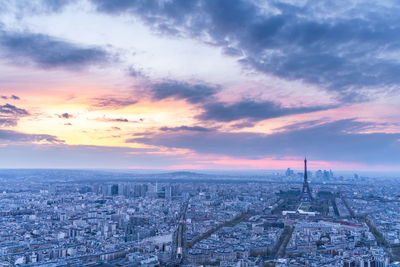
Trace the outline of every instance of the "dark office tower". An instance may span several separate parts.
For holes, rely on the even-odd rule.
[[[115,184],[111,186],[111,194],[112,196],[117,195],[118,195],[118,186],[119,185]]]
[[[304,178],[303,185],[300,197],[300,201],[305,202],[309,202],[313,200],[311,193],[311,191],[308,183],[307,166],[307,161],[305,158],[304,163]]]

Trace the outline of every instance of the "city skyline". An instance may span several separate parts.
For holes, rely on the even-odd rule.
[[[400,82],[398,75],[400,64],[400,28],[397,23],[400,5],[394,1],[335,2],[277,1],[139,1],[4,1],[0,1],[0,168],[42,168],[184,170],[269,170],[302,169],[302,161],[306,155],[311,170],[326,169],[361,172],[400,172]]]

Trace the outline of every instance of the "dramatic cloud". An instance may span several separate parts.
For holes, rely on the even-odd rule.
[[[204,132],[212,131],[211,130],[211,129],[199,126],[181,126],[177,127],[161,127],[160,130],[163,131],[170,131],[174,132],[185,131]]]
[[[51,135],[43,134],[28,134],[10,130],[4,130],[0,129],[0,141],[7,141],[13,143],[17,142],[18,143],[34,143],[38,142],[55,143],[62,143],[65,141],[60,140],[56,137]]]
[[[253,127],[255,124],[254,122],[250,121],[245,121],[243,122],[237,123],[232,125],[233,128],[236,129],[240,129],[249,127]]]
[[[162,146],[173,148],[184,148],[193,150],[199,153],[208,154],[216,154],[252,158],[258,158],[268,156],[285,156],[289,155],[298,156],[302,156],[306,155],[316,160],[337,160],[353,162],[376,163],[399,163],[397,158],[400,151],[400,134],[389,134],[381,133],[363,134],[357,132],[371,126],[369,123],[364,123],[351,120],[340,120],[333,122],[290,131],[267,135],[255,133],[237,133],[219,132],[215,131],[198,133],[194,132],[181,132],[177,133],[171,132],[161,133],[150,138],[132,138],[126,142],[131,142]]]
[[[36,1],[28,0],[22,0],[18,1],[0,1],[0,14],[3,7],[5,11],[6,10],[13,9],[17,9],[20,13],[35,14],[35,15],[40,14],[56,13],[62,11],[65,6],[77,1],[75,0],[34,0]]]
[[[128,70],[128,74],[132,77],[136,78],[143,77],[143,78],[146,77],[143,73],[141,69],[139,68],[138,68],[131,66]]]
[[[6,104],[4,105],[0,105],[0,126],[13,126],[17,125],[18,120],[22,117],[27,116],[30,114],[24,109],[22,109],[10,104]]]
[[[212,120],[226,122],[242,119],[247,119],[255,121],[279,117],[289,115],[307,113],[324,110],[332,108],[332,106],[318,107],[320,106],[308,107],[285,108],[275,102],[269,101],[258,102],[251,100],[245,100],[231,104],[217,102],[209,103],[203,106],[205,110],[199,117],[201,120]]]
[[[0,126],[10,127],[11,126],[16,126],[18,121],[17,119],[13,118],[4,118],[0,116]]]
[[[400,111],[400,26],[397,20],[400,8],[396,1],[344,1],[232,0],[91,0],[87,1],[39,0],[0,1],[0,126],[1,130],[0,147],[5,155],[15,152],[13,159],[24,158],[20,166],[26,166],[34,162],[40,166],[82,166],[85,160],[101,167],[130,166],[198,166],[204,168],[229,166],[222,162],[231,159],[247,162],[257,161],[260,168],[264,158],[280,160],[285,156],[292,158],[307,156],[336,167],[360,163],[373,169],[395,168],[399,163],[400,127],[396,116]],[[73,147],[68,144],[117,146],[121,148]],[[48,154],[28,160],[41,149],[49,148]],[[129,147],[152,147],[153,151],[135,150]],[[263,133],[263,127],[269,128],[268,134]]]
[[[170,82],[155,84],[149,88],[154,99],[159,100],[170,98],[179,99],[183,99],[191,103],[200,105],[200,108],[204,111],[198,117],[198,119],[205,120],[211,120],[223,122],[227,122],[242,119],[248,119],[252,121],[256,121],[289,115],[307,113],[329,109],[335,106],[320,106],[302,107],[286,108],[277,103],[270,101],[256,101],[248,99],[233,103],[226,103],[217,101],[215,95],[222,89],[217,86],[211,86],[203,84],[192,84],[174,81],[168,81]]]
[[[336,93],[339,100],[347,102],[362,101],[371,97],[376,93],[388,92],[392,90],[398,91],[400,83],[400,61],[392,57],[400,53],[400,27],[396,22],[397,15],[400,11],[400,6],[394,3],[388,5],[373,1],[352,2],[344,1],[335,2],[334,6],[328,1],[305,1],[289,3],[288,1],[269,1],[224,0],[216,1],[197,0],[189,1],[176,0],[168,1],[151,1],[145,0],[133,1],[115,0],[117,1],[97,0],[92,2],[100,12],[116,15],[129,14],[139,17],[154,29],[167,35],[185,35],[222,47],[225,54],[240,57],[240,62],[257,70],[279,76],[286,79],[298,79],[321,86]]]
[[[19,100],[21,99],[17,96],[15,95],[7,96],[4,95],[0,96],[0,97],[5,100],[9,99],[14,100]]]
[[[92,106],[95,107],[99,108],[118,109],[123,108],[132,105],[136,104],[138,101],[130,98],[120,98],[114,97],[108,96],[110,97],[104,97],[96,98],[92,99]]]
[[[182,99],[194,104],[210,101],[213,97],[220,89],[219,87],[202,84],[190,84],[182,82],[172,81],[167,81],[169,82],[158,83],[151,86],[150,90],[154,99],[161,100],[169,98],[178,99]]]
[[[73,118],[73,115],[72,115],[68,113],[64,113],[60,115],[58,115],[60,119],[61,118],[68,119]]]
[[[76,0],[40,0],[42,1],[38,1],[37,6],[39,6],[46,11],[51,12],[57,12],[61,11],[64,7],[74,2],[76,2]],[[33,1],[28,1],[31,2]]]
[[[109,118],[104,117],[95,119],[96,120],[104,122],[116,122],[129,123],[127,122],[134,123],[139,123],[144,121],[145,120],[141,118],[138,120],[129,120],[126,118]]]
[[[117,118],[115,119],[108,119],[108,121],[117,122],[129,122],[129,120],[125,118]]]
[[[61,40],[45,35],[26,32],[9,32],[2,30],[0,26],[0,56],[12,60],[13,63],[18,63],[22,64],[27,61],[32,62],[43,68],[51,68],[64,67],[70,69],[79,69],[85,66],[101,64],[108,62],[109,57],[106,51],[100,48],[94,47],[84,47]]]
[[[325,123],[321,118],[320,120],[316,120],[301,122],[288,125],[276,129],[276,130],[281,131],[291,131],[309,128],[314,127],[318,125],[321,125]],[[359,128],[360,124],[358,123],[356,124],[355,124],[358,128],[355,130],[362,130]],[[364,125],[363,123],[362,125]]]
[[[10,104],[6,104],[4,105],[0,105],[0,114],[10,114],[16,116],[25,116],[30,114],[26,111],[27,110],[22,109]]]

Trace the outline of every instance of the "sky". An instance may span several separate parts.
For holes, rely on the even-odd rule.
[[[218,0],[22,0],[14,1],[0,0],[0,168],[88,168],[121,169],[210,170],[236,170],[301,169],[304,157],[308,157],[311,170],[321,169],[400,172],[400,3],[396,1],[364,1]]]

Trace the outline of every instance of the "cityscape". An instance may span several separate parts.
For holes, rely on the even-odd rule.
[[[0,267],[354,267],[400,267],[400,1],[393,0],[83,0],[0,0]]]
[[[398,179],[380,179],[378,184],[374,178],[360,176],[338,177],[330,170],[308,171],[296,174],[288,168],[287,171],[263,176],[204,175],[192,172],[161,173],[157,175],[90,171],[47,170],[1,171],[0,204],[1,208],[0,253],[0,266],[227,266],[400,266],[400,188]]]

